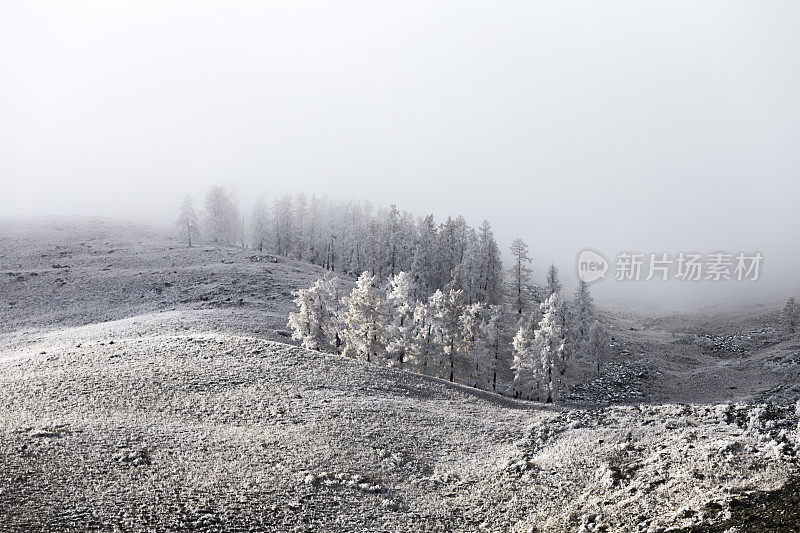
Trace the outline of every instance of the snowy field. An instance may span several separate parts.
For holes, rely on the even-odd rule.
[[[781,335],[776,326],[777,309],[762,308],[703,317],[673,316],[657,319],[632,316],[620,310],[603,310],[615,337],[615,351],[604,376],[575,386],[565,403],[556,406],[520,401],[363,361],[293,347],[286,324],[294,289],[308,286],[325,272],[315,266],[245,250],[199,246],[189,249],[144,226],[90,219],[0,219],[0,530],[417,531],[800,531],[795,402],[800,398],[800,338]]]

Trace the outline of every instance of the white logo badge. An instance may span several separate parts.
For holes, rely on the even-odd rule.
[[[578,275],[581,280],[587,283],[591,283],[600,279],[604,278],[609,266],[607,260],[599,253],[589,249],[585,249],[578,255]]]

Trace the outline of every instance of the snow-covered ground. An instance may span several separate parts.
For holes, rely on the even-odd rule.
[[[800,522],[796,456],[798,439],[795,403],[800,397],[800,338],[779,334],[771,309],[701,317],[673,316],[655,320],[607,310],[604,315],[615,337],[615,352],[602,378],[590,375],[572,391],[568,404],[553,406],[520,401],[362,361],[292,347],[285,326],[293,289],[308,286],[325,271],[309,265],[246,250],[200,246],[187,250],[157,232],[137,225],[90,219],[0,219],[0,530],[170,530],[185,529],[269,531],[754,531],[794,531]]]

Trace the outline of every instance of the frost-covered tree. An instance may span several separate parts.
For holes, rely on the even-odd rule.
[[[240,235],[240,219],[237,205],[232,196],[221,186],[211,186],[206,196],[203,223],[204,230],[207,240],[215,244],[234,244]]]
[[[442,288],[448,283],[452,276],[457,265],[457,236],[458,230],[456,222],[452,217],[448,217],[446,221],[439,226],[436,257],[435,284],[436,287]]]
[[[398,237],[399,241],[398,252],[398,264],[400,269],[412,274],[413,257],[417,239],[417,226],[416,219],[411,213],[404,211],[401,216],[399,233]]]
[[[414,297],[416,288],[410,274],[402,271],[389,278],[386,290],[386,300],[389,313],[389,322],[386,329],[386,351],[391,361],[396,363],[402,369],[406,358],[411,351],[415,333],[414,322],[414,315],[417,303]]]
[[[559,297],[557,306],[555,310],[555,320],[565,338],[566,344],[565,349],[565,353],[573,351],[573,346],[574,336],[572,331],[574,317],[572,315],[572,310],[566,300],[560,298],[560,294],[562,287],[560,280],[558,268],[552,263],[548,270],[546,283],[547,297],[557,293]]]
[[[182,202],[178,219],[176,225],[178,237],[183,241],[187,243],[188,247],[192,247],[193,237],[195,242],[200,241],[200,232],[198,218],[193,207],[193,201],[190,196],[186,196]]]
[[[608,359],[611,348],[611,338],[609,334],[599,322],[595,321],[590,328],[588,334],[585,345],[585,352],[590,360],[594,362],[598,372],[601,372],[604,362]]]
[[[306,254],[303,259],[314,264],[320,264],[322,257],[324,239],[327,235],[322,223],[326,222],[322,219],[323,211],[323,203],[320,198],[312,194],[309,208],[308,219],[303,236],[303,240],[305,244]]]
[[[402,257],[401,226],[400,213],[395,204],[391,204],[383,216],[382,232],[381,241],[384,248],[384,254],[386,265],[389,275],[394,276],[401,268]]]
[[[553,402],[558,401],[560,393],[563,387],[563,377],[568,364],[568,356],[565,336],[561,327],[558,323],[559,296],[555,291],[541,306],[542,316],[534,336],[534,344],[539,351],[542,374],[542,398],[547,402]]]
[[[366,267],[373,275],[380,276],[385,269],[384,256],[384,249],[380,242],[381,227],[377,219],[373,219],[368,222],[366,230],[366,240],[363,247]]]
[[[288,256],[294,248],[294,221],[291,197],[287,195],[275,201],[273,208],[273,214],[274,234],[276,253],[280,255]]]
[[[542,377],[541,358],[541,351],[537,345],[536,336],[536,331],[539,321],[538,313],[532,310],[527,316],[520,320],[519,327],[512,341],[513,353],[513,361],[511,367],[514,372],[513,381],[509,390],[515,397],[532,400],[538,400],[540,392],[540,382]]]
[[[309,228],[309,207],[306,195],[301,193],[297,195],[294,203],[295,207],[292,213],[294,217],[294,221],[292,225],[293,234],[291,238],[292,244],[289,254],[293,258],[301,260],[308,260],[310,244],[308,232]]]
[[[459,348],[461,344],[461,328],[460,319],[465,307],[463,299],[463,290],[450,289],[445,292],[437,290],[431,298],[432,317],[434,329],[437,333],[442,350],[448,369],[447,373],[449,381],[454,382],[455,367],[460,358]]]
[[[794,333],[797,329],[798,325],[800,322],[800,306],[794,297],[789,297],[782,311],[782,323],[789,333]]]
[[[337,260],[341,258],[341,254],[337,250],[337,231],[334,223],[332,221],[324,230],[324,250],[325,248],[324,259],[322,265],[328,270],[335,272],[337,267]]]
[[[340,238],[336,240],[332,239],[328,242],[339,245],[339,257],[342,271],[352,275],[363,271],[366,267],[364,259],[364,233],[367,215],[364,207],[360,202],[350,201],[341,209],[341,215],[333,217],[337,222],[328,225],[331,235],[340,234]],[[329,210],[336,210],[332,206]]]
[[[438,234],[433,215],[429,215],[419,221],[418,228],[418,234],[412,259],[412,273],[415,280],[422,292],[422,296],[427,297],[431,296],[437,288],[442,288],[438,285],[438,266],[437,261],[438,239]]]
[[[271,240],[271,219],[268,206],[264,197],[258,198],[254,206],[250,216],[252,243],[254,248],[262,252],[268,247]]]
[[[385,301],[377,285],[377,276],[371,276],[366,270],[357,280],[356,286],[348,296],[342,299],[341,323],[345,345],[344,354],[353,357],[363,356],[367,361],[371,361],[373,357],[382,356],[385,352],[386,327],[388,320],[388,314]]]
[[[562,287],[559,276],[558,268],[552,263],[548,270],[546,283],[547,283],[548,296],[554,294],[560,294]]]
[[[485,336],[485,324],[484,315],[487,309],[481,303],[474,303],[466,307],[460,318],[460,325],[461,329],[459,351],[463,356],[468,366],[469,372],[468,384],[476,388],[487,389],[489,385],[488,374],[492,364],[491,353],[491,347],[487,344]]]
[[[501,323],[503,309],[501,305],[493,305],[488,308],[486,318],[481,325],[481,336],[486,347],[487,353],[486,371],[491,380],[491,390],[497,391],[497,375],[500,364],[500,360],[503,349],[503,339]]]
[[[464,293],[465,300],[470,304],[478,302],[483,302],[485,298],[480,287],[480,270],[481,264],[478,247],[478,237],[476,231],[472,228],[468,228],[465,233],[462,245],[464,250],[462,257],[453,270],[452,278],[446,286],[448,288],[452,288],[461,289]]]
[[[582,354],[585,352],[585,345],[589,336],[589,331],[595,321],[595,311],[593,299],[589,291],[589,285],[581,279],[578,285],[574,300],[572,304],[572,325],[570,333],[575,351]]]
[[[510,270],[511,278],[512,304],[517,314],[522,315],[527,306],[527,286],[530,280],[532,259],[530,258],[528,245],[521,239],[517,238],[512,243],[510,248],[514,263]]]
[[[477,294],[478,300],[489,305],[499,305],[502,301],[502,264],[499,248],[494,238],[490,223],[484,220],[478,231],[477,255]]]
[[[413,317],[413,330],[411,346],[407,354],[407,361],[421,373],[428,374],[436,370],[434,364],[439,359],[438,355],[441,351],[441,347],[438,342],[433,320],[432,304],[429,298],[429,302],[417,302]]]
[[[292,338],[301,342],[304,348],[328,352],[336,352],[338,343],[336,310],[338,290],[336,286],[337,282],[335,279],[318,279],[310,288],[293,291],[295,305],[299,308],[298,312],[289,314],[289,326],[293,331]]]

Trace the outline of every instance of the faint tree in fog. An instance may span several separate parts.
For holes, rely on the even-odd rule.
[[[484,302],[488,305],[496,305],[502,303],[502,262],[499,248],[494,238],[490,223],[485,219],[478,231],[478,248],[477,252],[478,260],[478,300]]]
[[[559,277],[558,268],[554,265],[552,263],[548,270],[547,277],[547,282],[548,296],[554,294],[560,294],[562,287]]]
[[[274,232],[276,253],[280,255],[288,256],[294,247],[294,233],[293,229],[294,223],[292,211],[292,203],[290,195],[287,195],[275,201],[273,209],[273,220],[275,228]]]
[[[572,310],[565,299],[561,299],[560,294],[562,287],[560,280],[558,268],[552,263],[548,270],[546,283],[547,287],[548,296],[555,294],[559,296],[555,313],[555,320],[565,338],[565,344],[564,353],[571,353],[574,347],[573,344],[574,336],[572,331],[573,323]]]
[[[608,359],[611,349],[611,338],[609,334],[599,322],[595,320],[589,330],[587,338],[584,346],[585,352],[590,360],[595,362],[597,372],[602,371],[603,364]]]
[[[206,197],[203,224],[204,231],[207,240],[215,244],[234,244],[240,234],[240,222],[238,209],[235,200],[225,190],[222,186],[211,186]]]
[[[502,266],[498,249],[488,222],[483,223],[479,231],[468,226],[462,216],[450,217],[442,224],[437,224],[432,215],[419,219],[393,205],[377,209],[367,201],[352,200],[344,202],[324,198],[285,195],[274,202],[271,217],[271,236],[275,253],[319,265],[328,270],[356,276],[366,270],[382,279],[402,271],[411,274],[415,287],[415,298],[426,299],[438,289],[462,289],[467,303],[499,304],[502,298]],[[261,240],[253,236],[256,243]]]
[[[252,210],[250,223],[251,227],[251,232],[253,247],[262,253],[271,241],[271,221],[269,209],[263,196],[258,198]]]
[[[574,348],[577,353],[582,354],[586,351],[586,343],[589,337],[589,331],[595,321],[595,310],[592,296],[589,291],[589,284],[580,279],[571,308],[572,312],[572,321],[569,333],[571,337],[572,343]]]
[[[521,316],[526,306],[527,298],[526,289],[530,279],[531,271],[530,264],[533,262],[529,255],[529,249],[527,244],[521,239],[517,238],[512,242],[510,250],[514,261],[514,263],[510,271],[511,276],[512,304],[517,314]]]
[[[200,231],[197,216],[193,207],[193,202],[191,197],[187,195],[181,205],[179,217],[176,224],[179,238],[183,241],[187,242],[188,247],[192,247],[192,237],[196,242],[200,240]]]

